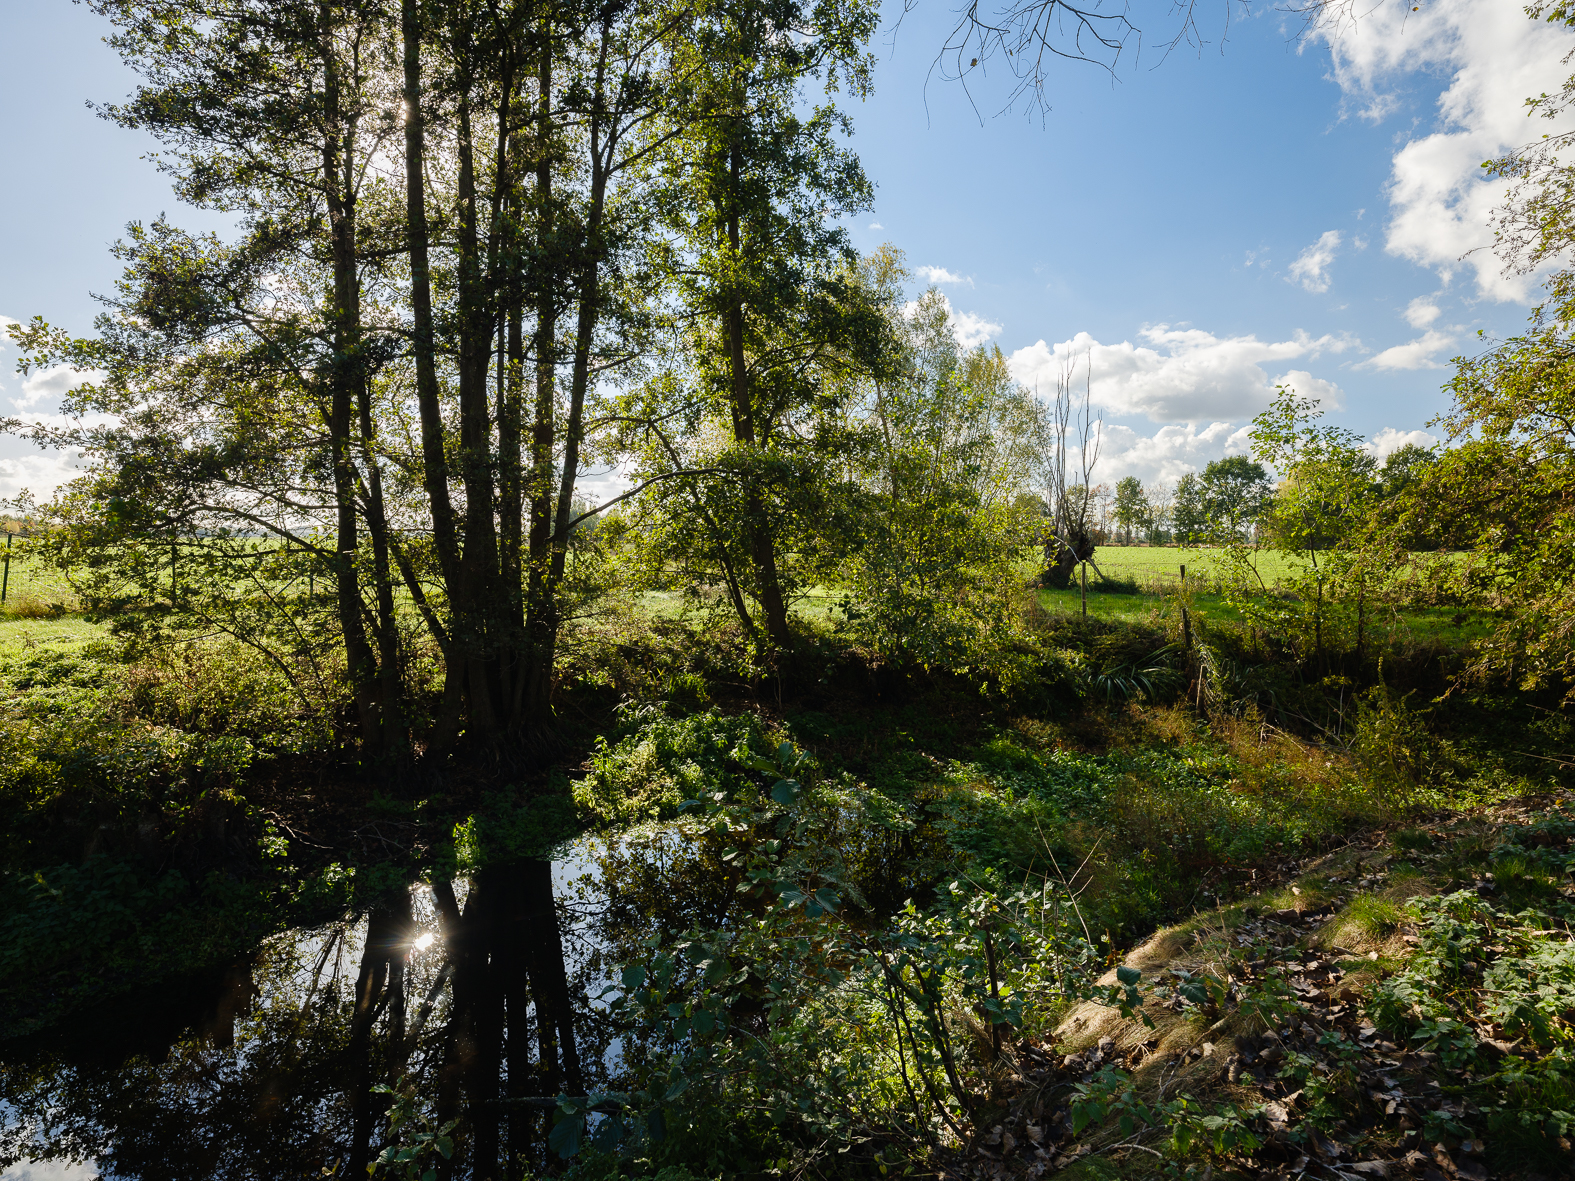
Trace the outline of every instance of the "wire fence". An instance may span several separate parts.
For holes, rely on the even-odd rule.
[[[21,535],[8,532],[0,552],[0,612],[13,617],[45,616],[71,609],[77,599],[63,572],[24,550]]]

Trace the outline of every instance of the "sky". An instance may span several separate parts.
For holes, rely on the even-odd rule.
[[[1575,32],[1529,20],[1511,0],[1384,0],[1355,22],[1308,38],[1298,19],[1269,6],[1199,9],[1204,42],[1160,53],[1172,7],[1163,0],[1135,0],[1131,10],[1146,36],[1111,69],[1065,61],[1052,66],[1043,107],[1008,103],[1012,81],[995,60],[970,73],[966,89],[934,67],[956,17],[947,3],[920,0],[897,27],[889,18],[876,39],[875,95],[846,104],[856,128],[852,142],[877,188],[874,209],[847,221],[854,244],[865,251],[888,241],[905,250],[917,287],[932,281],[947,295],[960,341],[998,344],[1025,385],[1049,392],[1069,361],[1085,376],[1105,427],[1097,478],[1167,480],[1248,446],[1246,427],[1282,383],[1320,401],[1329,421],[1360,433],[1380,456],[1403,443],[1441,438],[1429,421],[1448,407],[1449,359],[1521,330],[1537,291],[1535,277],[1508,275],[1492,250],[1490,216],[1503,190],[1481,176],[1481,161],[1554,128],[1527,115],[1524,99],[1562,85]],[[85,104],[120,100],[135,82],[104,44],[100,18],[67,0],[0,0],[0,108],[12,114],[0,127],[7,179],[0,187],[0,322],[39,316],[79,334],[91,331],[95,292],[111,291],[118,269],[108,250],[127,222],[168,216],[189,229],[222,228],[216,216],[180,206],[147,156],[154,144],[97,117]],[[72,472],[72,459],[0,438],[0,497],[26,487],[42,498]],[[15,375],[15,345],[0,350],[0,414],[53,415],[69,374]]]

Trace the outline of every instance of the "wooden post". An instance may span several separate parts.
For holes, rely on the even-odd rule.
[[[1081,605],[1082,617],[1086,619],[1087,615],[1087,582],[1086,571],[1087,567],[1086,562],[1080,563],[1081,579]]]
[[[3,577],[0,577],[0,606],[5,603],[8,591],[9,569],[11,558],[11,547],[13,535],[8,529],[6,536],[7,542],[4,558],[4,570]]]

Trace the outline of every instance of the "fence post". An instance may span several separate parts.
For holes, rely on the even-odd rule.
[[[1087,578],[1086,574],[1087,566],[1086,561],[1080,564],[1081,578],[1081,610],[1082,616],[1085,620],[1087,616]]]
[[[4,570],[3,577],[0,577],[0,605],[5,604],[8,592],[9,570],[11,558],[11,548],[13,533],[7,529],[7,543],[4,558]]]

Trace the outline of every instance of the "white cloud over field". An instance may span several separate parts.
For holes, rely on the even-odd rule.
[[[83,466],[78,452],[44,451],[32,451],[28,454],[0,457],[0,499],[13,499],[22,490],[29,490],[40,503],[49,499],[58,487],[81,474]]]
[[[1340,387],[1303,369],[1278,370],[1285,362],[1344,351],[1356,342],[1329,334],[1316,338],[1299,331],[1288,341],[1261,341],[1254,335],[1221,338],[1204,330],[1160,324],[1146,327],[1138,334],[1147,344],[1103,344],[1085,332],[1052,346],[1043,340],[1013,352],[1009,362],[1018,381],[1045,394],[1055,390],[1058,377],[1067,366],[1075,366],[1079,388],[1086,371],[1093,401],[1114,416],[1143,416],[1156,423],[1215,423],[1252,416],[1268,406],[1276,384],[1291,384],[1301,395],[1318,398],[1329,410],[1344,406]]]

